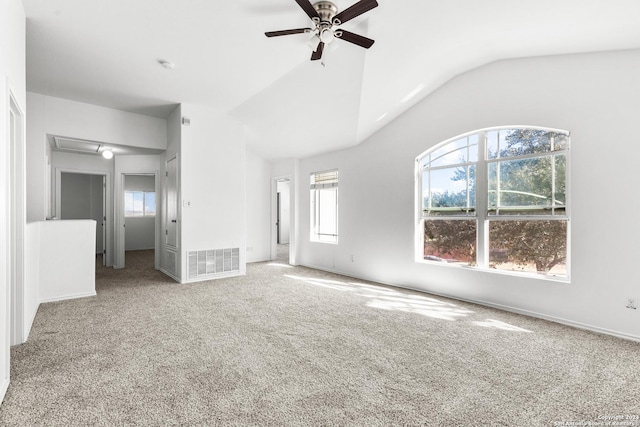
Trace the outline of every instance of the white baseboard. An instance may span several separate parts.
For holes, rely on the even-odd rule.
[[[9,379],[5,379],[0,386],[0,403],[2,402],[5,396],[9,386],[10,382],[10,380]]]
[[[34,322],[40,305],[40,303],[38,303],[34,310],[32,315],[30,319],[28,319],[28,321],[24,326],[23,339],[23,343],[27,341]]]
[[[597,333],[613,336],[627,340],[636,342],[640,342],[640,336],[624,333],[562,318],[522,309],[510,306],[498,304],[481,300],[473,300],[417,288],[390,283],[386,283],[375,279],[343,272],[337,270],[309,265],[300,265],[305,267],[336,274],[361,280],[364,280],[388,286],[405,289],[442,297],[480,305],[505,311],[545,320]]]
[[[168,276],[177,282],[180,283],[180,279],[170,272],[162,268],[160,268],[159,271]]]
[[[183,284],[187,284],[200,282],[220,279],[225,278],[241,276],[246,275],[246,272],[231,272],[229,273],[224,273],[206,276],[199,277],[194,279],[190,279],[179,283]]]
[[[72,294],[61,296],[49,298],[40,299],[39,303],[46,303],[67,300],[82,298],[95,296],[97,295],[95,291],[91,291],[93,292],[89,292],[80,294]]]

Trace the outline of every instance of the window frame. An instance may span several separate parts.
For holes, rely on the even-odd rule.
[[[134,190],[124,190],[124,218],[151,218],[156,216],[157,209],[156,196],[156,191]],[[142,193],[142,215],[133,215],[127,214],[127,193]],[[154,193],[154,203],[155,209],[153,213],[151,214],[146,213],[146,199],[149,193]]]
[[[339,238],[339,171],[337,168],[328,170],[315,172],[310,173],[310,241],[318,243],[338,244]],[[335,234],[320,233],[320,229],[322,220],[320,199],[323,191],[335,191],[335,207],[334,212]],[[335,182],[319,183],[315,181],[316,177],[335,173]]]
[[[571,283],[571,220],[570,143],[571,133],[565,130],[536,126],[515,125],[485,128],[472,131],[445,140],[422,152],[415,160],[415,198],[416,202],[415,217],[415,261],[422,264],[439,265],[451,268],[463,268],[513,276],[533,278],[564,283]],[[561,214],[552,209],[550,215],[533,215],[515,214],[509,215],[491,214],[489,206],[489,164],[505,161],[548,156],[553,160],[558,155],[565,155],[565,203]],[[492,221],[566,221],[566,275],[541,274],[533,272],[501,270],[489,267],[490,244],[489,237],[489,228]],[[424,201],[423,184],[423,171],[427,169],[436,169],[471,165],[475,165],[476,180],[475,187],[475,208],[470,212],[451,215],[425,215],[423,208]],[[425,222],[428,218],[439,220],[476,220],[476,265],[463,265],[424,259],[424,244]],[[488,132],[515,129],[536,130],[564,134],[569,140],[567,146],[560,150],[543,152],[510,157],[489,157],[487,138]],[[433,168],[423,165],[423,160],[426,156],[447,145],[464,138],[468,138],[474,135],[478,135],[477,141],[478,153],[476,161],[468,161],[447,165],[439,165]],[[555,172],[552,172],[552,205],[555,204]]]

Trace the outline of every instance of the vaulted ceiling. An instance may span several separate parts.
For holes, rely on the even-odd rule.
[[[266,158],[303,157],[358,144],[454,76],[498,59],[640,48],[640,1],[630,0],[378,0],[379,7],[347,23],[342,27],[376,40],[369,51],[337,39],[325,52],[325,63],[311,62],[306,33],[266,39],[264,31],[306,27],[311,21],[294,0],[23,0],[27,19],[27,89],[33,92],[165,118],[178,103],[202,104],[235,117],[247,126],[247,148]],[[341,11],[355,0],[333,0]],[[160,58],[176,65],[169,71],[158,64]]]

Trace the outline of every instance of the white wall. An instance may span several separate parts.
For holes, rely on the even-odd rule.
[[[44,112],[44,125],[46,133],[54,135],[143,148],[166,149],[166,120],[158,118],[70,100],[32,93],[29,101],[41,103],[40,109]]]
[[[271,219],[270,214],[271,168],[270,163],[250,151],[246,151],[246,218],[247,262],[257,262],[270,260],[270,227]]]
[[[640,310],[625,309],[627,297],[638,297],[636,264],[638,251],[635,236],[640,236],[640,223],[636,220],[640,199],[633,196],[633,183],[640,146],[634,143],[640,111],[640,81],[637,77],[640,69],[640,50],[605,53],[548,57],[501,61],[471,71],[455,78],[356,148],[302,160],[298,176],[301,182],[314,170],[340,169],[339,245],[309,243],[309,193],[303,184],[299,189],[301,264],[342,272],[355,276],[484,303],[634,339],[640,339]],[[571,283],[565,283],[414,262],[415,213],[414,186],[414,162],[417,155],[444,140],[472,130],[499,125],[535,125],[569,130],[571,134]]]
[[[240,260],[240,274],[246,273],[246,228],[245,223],[246,157],[243,128],[238,122],[225,115],[206,107],[182,103],[181,115],[190,119],[190,126],[181,126],[180,166],[181,217],[181,264],[187,266],[187,251],[234,248],[239,248]],[[181,282],[188,281],[186,268],[181,269]]]
[[[96,222],[92,220],[56,220],[33,223],[39,227],[39,262],[36,269],[39,273],[38,284],[38,297],[40,302],[47,302],[91,296],[96,295],[95,288],[95,270],[96,260],[94,251]]]
[[[10,336],[9,332],[10,320],[9,304],[10,300],[8,274],[11,254],[7,251],[8,233],[7,214],[8,210],[7,201],[10,180],[8,174],[9,128],[8,124],[9,112],[9,95],[13,95],[20,109],[26,112],[25,29],[26,22],[21,0],[7,0],[0,2],[0,243],[0,299],[0,402],[4,396],[9,384],[10,367]],[[20,171],[21,175],[25,173],[24,169]]]
[[[40,241],[41,237],[40,232],[40,221],[26,224],[25,235],[25,270],[24,299],[25,303],[24,322],[24,338],[27,339],[40,304],[39,293],[40,273],[40,264],[41,248]]]

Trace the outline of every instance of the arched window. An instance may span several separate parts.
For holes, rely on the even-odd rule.
[[[418,259],[422,261],[450,263],[504,271],[539,274],[549,276],[568,277],[569,202],[567,180],[567,170],[569,150],[569,133],[561,130],[519,126],[486,129],[463,135],[444,142],[421,154],[416,160],[416,179],[418,215],[417,227]]]

